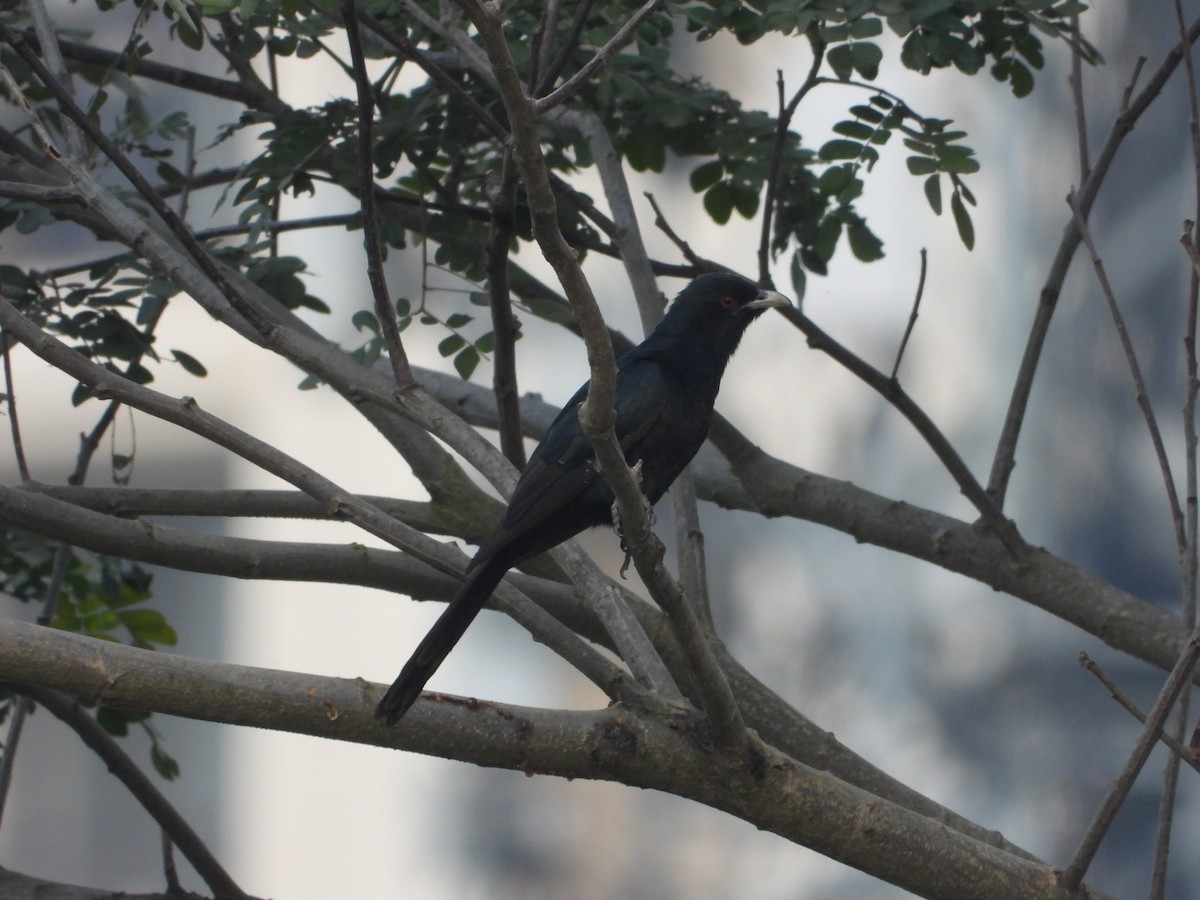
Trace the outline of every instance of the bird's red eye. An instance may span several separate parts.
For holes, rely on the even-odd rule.
[[[720,299],[720,304],[725,310],[733,309],[736,305],[736,299],[731,295],[725,295]]]

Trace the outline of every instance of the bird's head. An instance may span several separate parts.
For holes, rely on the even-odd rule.
[[[758,288],[754,283],[740,276],[726,273],[715,273],[700,276],[691,282],[676,298],[662,324],[670,329],[689,332],[696,336],[707,336],[726,353],[732,354],[745,328],[767,308],[791,306],[789,300],[778,292]]]

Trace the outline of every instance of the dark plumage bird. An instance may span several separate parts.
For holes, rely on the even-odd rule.
[[[619,358],[614,400],[616,434],[630,466],[641,460],[642,488],[652,504],[659,500],[705,441],[723,373],[747,326],[767,307],[789,305],[786,298],[733,274],[708,274],[695,279],[678,296],[659,325],[639,346]],[[468,569],[466,581],[413,654],[377,708],[376,715],[392,725],[403,716],[511,567],[594,526],[612,523],[613,492],[597,468],[591,447],[578,421],[578,409],[589,391],[585,383],[558,414],[521,475],[502,523],[479,548]]]

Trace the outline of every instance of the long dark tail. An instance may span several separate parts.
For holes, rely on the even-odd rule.
[[[426,683],[460,639],[484,605],[511,565],[502,553],[500,558],[493,556],[483,561],[471,571],[459,592],[451,601],[419,645],[377,707],[375,716],[384,720],[388,726],[395,724],[404,715],[419,696]]]

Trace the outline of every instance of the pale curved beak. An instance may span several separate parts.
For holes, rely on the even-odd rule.
[[[761,290],[755,299],[746,304],[744,308],[752,310],[763,309],[774,307],[789,307],[792,305],[790,300],[784,295],[775,291],[765,290]]]

